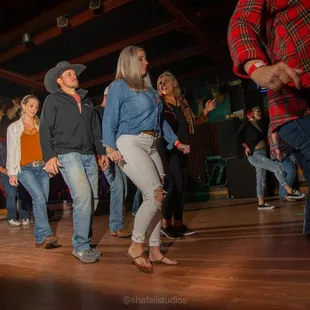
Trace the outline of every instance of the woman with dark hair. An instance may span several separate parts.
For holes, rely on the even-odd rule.
[[[22,115],[20,119],[13,123],[8,127],[7,138],[7,162],[6,166],[10,184],[12,186],[18,186],[19,181],[29,193],[32,199],[33,207],[33,211],[35,219],[35,246],[48,249],[58,247],[58,237],[53,236],[51,228],[48,221],[47,204],[49,192],[49,174],[44,170],[45,165],[42,154],[39,135],[39,119],[36,115],[39,107],[39,102],[38,98],[32,95],[28,95],[23,98],[21,102],[22,111]]]
[[[240,127],[235,134],[235,138],[238,144],[241,144],[245,149],[245,155],[247,156],[249,163],[255,167],[256,171],[256,179],[258,203],[258,209],[263,210],[274,209],[275,207],[268,204],[264,199],[266,180],[266,170],[271,171],[277,179],[280,185],[286,190],[288,199],[302,199],[306,196],[297,190],[293,189],[292,188],[287,181],[280,163],[273,161],[267,157],[267,143],[268,129],[266,126],[262,126],[262,113],[260,107],[256,106],[247,112],[247,119]]]
[[[189,236],[195,234],[195,231],[187,227],[183,222],[183,213],[184,197],[187,181],[187,176],[188,156],[185,154],[175,149],[167,150],[167,143],[160,139],[157,144],[157,148],[162,160],[166,177],[168,188],[163,207],[163,215],[161,231],[164,235],[170,239],[178,239],[184,236]],[[174,132],[183,143],[189,144],[189,139],[190,135],[195,133],[195,126],[208,119],[208,113],[215,109],[215,100],[210,100],[206,102],[202,115],[198,118],[196,118],[185,98],[181,95],[181,91],[178,82],[173,74],[167,71],[160,75],[157,81],[157,89],[164,103],[164,118],[170,125]],[[172,226],[172,217],[174,221]]]
[[[176,148],[183,152],[189,152],[189,147],[178,141],[178,137],[174,134],[167,122],[162,119],[163,104],[158,94],[151,84],[147,69],[148,64],[145,51],[141,47],[131,46],[122,50],[118,60],[116,77],[110,88],[103,121],[103,142],[106,147],[108,157],[117,164],[140,190],[143,196],[143,201],[135,217],[134,226],[132,234],[132,243],[128,251],[128,256],[141,272],[153,273],[152,262],[170,265],[178,265],[177,261],[162,254],[160,248],[161,209],[164,199],[163,185],[164,173],[162,163],[156,148],[156,141],[164,138],[168,142],[168,149]],[[148,234],[150,251],[148,258],[145,253],[143,245]]]

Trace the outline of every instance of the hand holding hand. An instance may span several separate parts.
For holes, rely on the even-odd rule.
[[[62,166],[59,161],[57,157],[52,157],[45,165],[45,170],[49,173],[53,175],[57,175],[59,171],[58,167],[62,167]]]

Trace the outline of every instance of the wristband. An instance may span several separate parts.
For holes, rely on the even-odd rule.
[[[250,66],[248,73],[248,74],[250,77],[253,73],[255,71],[259,68],[267,65],[267,63],[263,61],[259,61]]]
[[[178,147],[181,143],[178,139],[175,143],[175,147],[178,148]]]

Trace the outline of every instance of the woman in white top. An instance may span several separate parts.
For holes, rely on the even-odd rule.
[[[44,169],[45,164],[43,160],[39,135],[39,119],[36,115],[39,105],[39,99],[33,95],[29,95],[24,97],[21,102],[22,110],[22,115],[20,119],[10,125],[7,132],[7,171],[10,178],[9,181],[12,186],[18,186],[19,180],[32,197],[33,211],[35,218],[35,228],[34,230],[36,247],[42,247],[48,249],[59,246],[57,243],[59,237],[53,236],[51,228],[48,221],[47,208],[47,204],[49,192],[49,175]]]

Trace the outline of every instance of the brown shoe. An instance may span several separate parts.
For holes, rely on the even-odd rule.
[[[131,233],[129,232],[127,231],[129,230],[123,229],[120,230],[115,232],[111,232],[111,236],[113,236],[121,238],[127,238],[131,236]]]
[[[50,235],[45,238],[45,240],[41,243],[35,243],[35,245],[37,248],[41,247],[47,249],[51,249],[56,248],[62,246],[57,243],[59,237],[51,235]]]

